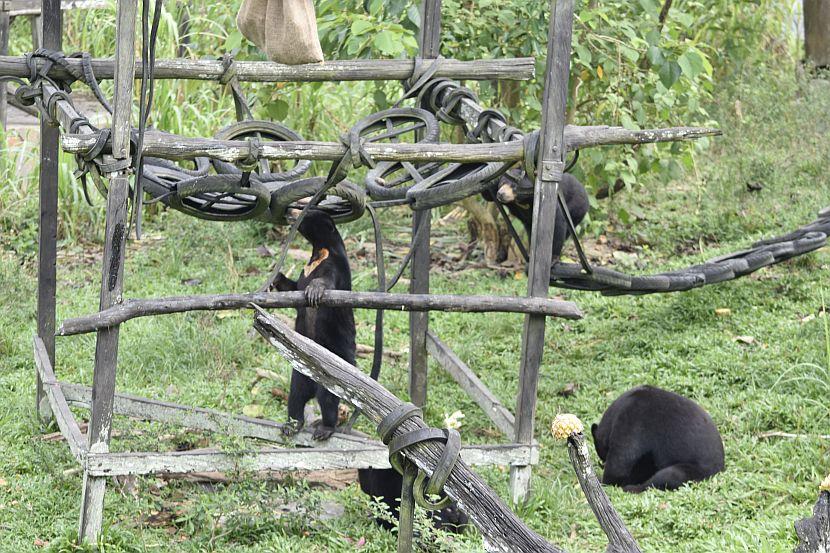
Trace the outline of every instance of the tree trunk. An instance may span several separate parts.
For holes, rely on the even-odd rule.
[[[807,61],[819,68],[830,68],[830,0],[803,0],[805,35],[805,50]]]

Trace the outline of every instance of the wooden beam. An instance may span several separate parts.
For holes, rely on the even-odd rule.
[[[200,430],[235,436],[240,436],[305,447],[311,447],[320,444],[312,439],[312,432],[305,429],[289,439],[283,433],[283,425],[274,421],[234,415],[211,409],[200,408],[124,394],[114,394],[113,414],[126,416],[141,420],[154,421]],[[60,382],[66,401],[73,406],[89,409],[91,404],[92,392],[90,387],[64,382]],[[352,449],[362,447],[374,441],[356,434],[345,434],[337,432],[325,444],[330,447],[341,449]]]
[[[414,162],[437,161],[465,162],[520,161],[524,157],[523,140],[515,140],[510,142],[477,144],[375,143],[364,143],[365,150],[375,161],[409,161]],[[720,135],[721,131],[713,128],[683,127],[656,129],[631,130],[620,127],[596,126],[583,127],[571,126],[566,130],[567,151],[605,145],[636,144],[687,140]],[[249,142],[238,140],[221,140],[185,137],[158,131],[146,131],[143,155],[174,160],[191,159],[198,157],[206,157],[234,163],[246,159],[250,152]],[[261,157],[265,160],[291,160],[302,159],[332,161],[338,160],[346,153],[346,147],[338,142],[302,141],[262,141]],[[75,154],[88,152],[96,143],[97,133],[86,131],[82,134],[66,134],[61,137],[61,146],[66,152]]]
[[[585,126],[567,125],[565,129],[565,141],[568,151],[591,147],[609,145],[638,144],[679,141],[697,139],[709,136],[718,136],[723,133],[720,129],[701,127],[676,127],[634,130],[621,127],[602,125]],[[480,114],[485,111],[484,107],[469,98],[462,98],[459,105],[459,114],[471,128],[477,126]],[[497,118],[490,118],[487,122],[490,136],[497,136],[499,130],[507,126]]]
[[[7,8],[12,17],[23,16],[34,16],[41,15],[41,11],[42,0],[4,0]],[[110,3],[104,0],[62,0],[59,8],[63,11],[77,9],[104,9],[110,6]]]
[[[548,293],[558,189],[564,167],[566,145],[564,136],[574,8],[574,0],[551,0],[546,73],[541,130],[540,134],[533,208],[533,223],[529,245],[530,257],[528,272],[528,295],[532,297],[547,297]],[[533,440],[539,372],[544,350],[546,318],[533,315],[526,315],[523,330],[514,442],[531,444]],[[510,489],[514,503],[526,501],[530,491],[531,466],[511,468]]]
[[[374,60],[360,59],[356,60],[331,60],[318,64],[288,65],[263,61],[235,61],[237,80],[244,82],[304,82],[339,81],[405,80],[412,75],[414,60],[408,59]],[[462,80],[526,80],[534,77],[535,59],[522,58],[463,61],[443,58],[434,76]],[[155,60],[155,79],[184,79],[210,81],[218,81],[225,72],[221,61],[174,58]],[[29,73],[23,56],[0,56],[0,75],[28,77]],[[112,58],[93,58],[90,63],[98,81],[113,79],[115,63]],[[56,65],[49,72],[49,76],[55,79],[67,79],[69,75],[66,70]],[[140,62],[134,65],[134,78],[141,78]],[[81,69],[80,60],[67,59],[67,63]],[[424,68],[428,69],[431,62],[425,61]],[[39,68],[44,60],[38,60]]]
[[[61,433],[66,440],[71,452],[77,461],[82,463],[87,453],[87,447],[85,438],[82,434],[76,421],[63,394],[60,384],[56,379],[50,357],[45,344],[39,336],[35,336],[33,345],[35,365],[53,414]]]
[[[378,143],[368,142],[363,145],[365,152],[376,161],[400,160],[405,161],[455,161],[462,162],[517,161],[523,158],[522,140],[508,143],[471,144],[425,143]],[[250,143],[243,140],[222,140],[185,137],[157,131],[146,131],[143,155],[176,160],[206,157],[234,163],[246,159],[250,153]],[[348,149],[340,142],[289,141],[262,141],[260,153],[261,159],[276,160],[291,160],[300,159],[334,161],[341,159]],[[67,134],[62,136],[61,145],[66,152],[76,154],[89,152],[97,141],[97,133]]]
[[[555,299],[488,296],[474,296],[384,293],[380,292],[360,292],[337,290],[326,290],[318,303],[323,306],[418,311],[437,310],[455,312],[499,312],[530,313],[578,320],[583,314],[574,303]],[[250,309],[255,304],[265,308],[294,308],[307,306],[307,301],[303,292],[260,292],[256,293],[173,297],[153,299],[129,300],[93,314],[64,321],[58,331],[58,335],[65,336],[90,332],[117,325],[135,318],[199,310],[213,311],[217,310]]]
[[[0,56],[4,56],[8,54],[10,26],[10,12],[0,9]],[[7,84],[4,82],[0,82],[0,125],[5,131],[7,122]]]
[[[118,0],[116,8],[116,27],[115,74],[112,125],[112,156],[119,160],[129,159],[132,106],[133,102],[133,68],[135,64],[135,31],[137,4],[134,0]],[[105,235],[99,309],[104,310],[122,302],[124,259],[128,229],[127,210],[130,182],[129,171],[117,171],[108,175],[109,182],[107,198]],[[97,453],[107,452],[111,433],[118,353],[119,328],[115,326],[99,330],[96,339],[92,402],[87,436],[89,451]],[[92,475],[87,468],[84,473],[84,479],[79,521],[79,542],[97,543],[103,525],[103,508],[106,479]]]
[[[214,449],[174,452],[89,453],[86,458],[86,465],[91,475],[100,476],[135,475],[169,473],[257,471],[324,470],[373,468],[390,468],[387,448],[379,442],[375,444],[346,449],[328,447],[298,448],[294,449],[268,448],[229,453]],[[534,447],[504,444],[493,446],[468,446],[462,449],[461,456],[464,462],[473,465],[511,465],[517,463],[538,462],[538,450]]]
[[[438,363],[456,382],[480,407],[497,428],[507,436],[512,437],[514,433],[515,417],[498,399],[466,364],[462,362],[458,356],[432,332],[428,332],[426,338],[427,351]]]
[[[255,328],[288,359],[294,369],[310,377],[329,390],[362,411],[376,425],[402,402],[370,377],[318,344],[292,330],[286,325],[262,310],[257,310],[254,321]],[[446,494],[458,503],[482,534],[489,550],[533,553],[562,551],[531,530],[515,516],[494,491],[487,486],[478,475],[470,470],[466,463],[460,460],[453,467],[444,487]],[[442,454],[443,447],[435,442],[422,442],[409,447],[403,454],[428,475],[432,474]],[[419,416],[404,421],[394,433],[393,437],[427,427]]]
[[[426,334],[429,323],[429,312],[409,312],[409,363],[408,368],[409,384],[408,389],[411,403],[424,407],[427,401],[428,375],[428,357],[426,349]],[[412,257],[410,267],[410,277],[409,290],[410,294],[428,294],[430,289],[429,279],[431,258],[430,243],[432,212],[428,210],[419,210],[413,213],[412,222]],[[441,0],[422,0],[420,10],[421,23],[418,40],[420,57],[425,59],[436,58],[440,55],[441,21]]]
[[[55,362],[56,287],[57,277],[56,271],[58,208],[59,150],[60,129],[52,126],[41,117],[40,122],[39,206],[38,251],[37,333],[43,341],[52,367]],[[44,0],[43,4],[44,14],[42,18],[44,47],[60,51],[62,42],[62,18],[59,6],[59,0]],[[36,379],[35,401],[38,417],[42,423],[51,420],[52,414],[44,398],[42,385],[37,374]],[[6,83],[0,83],[5,89]]]

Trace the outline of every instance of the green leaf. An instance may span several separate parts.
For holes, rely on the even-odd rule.
[[[387,108],[389,104],[385,92],[381,88],[377,88],[373,94],[373,98],[378,109],[383,110]]]
[[[671,88],[678,80],[681,74],[681,69],[677,62],[672,61],[663,64],[660,68],[659,75],[661,82],[667,89]]]
[[[350,30],[353,35],[360,35],[366,32],[375,27],[375,25],[373,22],[363,19],[356,19],[352,24]]]
[[[635,63],[639,60],[640,54],[637,50],[620,44],[620,50],[623,56],[633,63]]]
[[[665,60],[662,49],[656,46],[650,46],[647,51],[647,56],[650,63],[654,66],[659,66],[663,64]]]
[[[278,121],[284,120],[288,113],[289,108],[289,104],[285,101],[281,99],[273,99],[267,104],[266,111],[270,119]]]
[[[421,22],[420,12],[414,2],[407,10],[407,17],[416,27],[420,28]]]
[[[381,31],[375,35],[373,42],[373,46],[378,49],[382,54],[393,55],[400,53],[402,50],[402,45],[400,41],[400,34],[389,31]]]
[[[700,55],[693,51],[689,50],[682,55],[678,60],[678,64],[686,78],[693,79],[704,70],[704,66],[703,61]]]
[[[575,47],[576,54],[580,62],[589,67],[591,66],[592,56],[590,50],[582,44],[577,44]]]

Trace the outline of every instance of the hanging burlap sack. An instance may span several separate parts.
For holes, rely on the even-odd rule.
[[[244,0],[237,17],[237,25],[243,35],[265,52],[269,59],[276,62],[293,65],[308,63],[318,63],[323,61],[323,55],[318,35],[315,10],[311,0]]]

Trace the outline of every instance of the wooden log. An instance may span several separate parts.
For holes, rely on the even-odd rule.
[[[517,141],[509,143],[475,144],[397,143],[364,143],[364,150],[376,161],[396,160],[411,161],[467,161],[471,162],[504,161],[516,161],[522,159],[522,142]],[[171,159],[192,159],[196,157],[207,157],[229,162],[245,160],[250,152],[249,142],[240,140],[220,140],[184,137],[157,131],[146,131],[143,155]],[[300,159],[334,161],[341,159],[347,148],[340,142],[288,141],[283,142],[263,141],[261,145],[261,158],[271,160],[291,160]],[[70,153],[86,153],[95,145],[97,134],[67,134],[62,137],[62,148]]]
[[[331,60],[318,64],[288,65],[262,61],[235,61],[238,80],[244,82],[304,82],[337,81],[404,80],[412,75],[415,60],[409,59],[377,60],[360,59],[356,60]],[[434,76],[463,80],[526,80],[534,77],[535,59],[522,58],[463,61],[448,59],[442,59]],[[155,60],[155,79],[180,79],[218,81],[224,72],[222,62],[217,60],[196,60],[180,58]],[[28,77],[29,73],[23,56],[0,56],[0,75]],[[97,80],[114,79],[114,60],[109,58],[95,58],[90,61]],[[55,79],[67,79],[69,75],[65,69],[53,65],[48,75]],[[141,78],[141,62],[134,64],[134,78]],[[80,67],[80,60],[68,59],[66,63]],[[425,60],[424,69],[428,68],[431,63]],[[39,67],[44,63],[38,60]]]
[[[818,68],[830,68],[830,3],[826,0],[803,0],[805,40],[805,54],[808,61]]]
[[[604,125],[583,126],[567,125],[565,129],[565,142],[569,151],[590,147],[607,145],[638,144],[679,141],[697,139],[708,136],[718,136],[723,133],[720,129],[700,127],[674,127],[658,129],[648,129],[634,130]],[[482,106],[469,98],[461,98],[459,110],[459,114],[471,128],[477,127],[480,114],[486,109]],[[506,125],[497,118],[490,118],[487,122],[490,136],[495,136]]]
[[[546,298],[548,294],[558,190],[564,165],[566,146],[564,135],[573,26],[574,0],[551,0],[546,72],[541,127],[535,184],[531,234],[529,247],[530,255],[528,271],[528,296]],[[539,371],[544,351],[546,319],[529,313],[525,318],[523,329],[514,439],[518,443],[533,443]],[[530,494],[531,466],[515,466],[511,468],[510,485],[512,500],[516,503],[525,501]]]
[[[211,409],[200,408],[125,394],[115,394],[113,408],[115,414],[142,420],[161,422],[204,431],[220,433],[225,435],[249,437],[278,443],[306,447],[311,447],[320,444],[312,440],[312,431],[304,430],[289,438],[283,434],[283,425],[274,421],[234,415]],[[61,388],[68,403],[72,406],[89,409],[93,395],[90,387],[60,381]],[[371,440],[357,434],[347,434],[336,432],[326,443],[329,448],[350,449],[366,446]]]
[[[376,425],[402,402],[379,384],[357,369],[311,340],[299,334],[259,308],[255,315],[255,328],[286,357],[295,369],[313,379],[360,410]],[[444,487],[446,494],[454,500],[481,532],[488,550],[493,551],[538,553],[563,551],[557,547],[548,543],[519,520],[493,491],[462,460],[454,466]],[[442,454],[442,446],[433,442],[422,442],[406,450],[405,456],[430,476]],[[427,427],[420,417],[405,420],[395,432],[394,436]]]
[[[117,0],[116,13],[116,35],[115,74],[112,125],[112,155],[120,160],[129,158],[132,104],[134,79],[131,69],[135,64],[135,30],[137,3],[133,0]],[[120,303],[122,299],[126,237],[128,232],[127,205],[130,187],[129,171],[117,171],[108,175],[105,235],[99,309],[104,310]],[[119,328],[115,326],[99,330],[96,337],[92,401],[87,437],[89,452],[100,453],[108,451],[112,425],[119,338]],[[103,523],[103,509],[106,479],[92,475],[85,469],[79,521],[79,542],[98,543]]]
[[[23,16],[37,16],[42,14],[42,0],[3,0],[12,17]],[[59,5],[62,11],[76,9],[105,9],[111,4],[104,0],[62,0]]]
[[[581,319],[582,313],[573,302],[543,298],[523,298],[517,297],[404,294],[334,290],[326,290],[318,303],[323,306],[416,311],[491,312],[530,313],[573,319]],[[154,299],[130,300],[93,314],[64,321],[57,334],[63,336],[86,333],[117,325],[138,317],[193,311],[208,311],[252,308],[253,303],[265,308],[295,308],[308,306],[303,292],[259,292],[257,293],[169,297]]]
[[[461,361],[456,354],[433,333],[427,332],[427,348],[429,353],[438,363],[480,407],[497,428],[507,436],[512,438],[514,431],[515,417],[498,399],[466,364]]]
[[[813,509],[813,516],[795,522],[795,528],[799,541],[794,553],[827,553],[830,549],[830,491],[823,489],[819,493],[819,498]]]
[[[437,144],[381,143],[365,143],[365,150],[375,161],[444,161],[461,162],[520,161],[524,155],[522,139],[505,143],[467,144],[441,143]],[[620,127],[606,127],[602,126],[580,127],[571,126],[566,131],[567,151],[596,146],[675,141],[694,139],[722,134],[720,130],[711,128],[681,127],[662,129],[631,130]],[[246,159],[251,151],[248,142],[236,140],[220,140],[186,137],[158,131],[146,131],[143,155],[174,160],[191,159],[198,157],[207,157],[229,162],[236,162]],[[332,161],[338,160],[346,153],[346,147],[338,142],[292,141],[281,142],[263,141],[261,155],[262,159],[277,160],[291,160],[302,159]],[[88,152],[96,142],[97,133],[66,134],[61,137],[61,146],[66,152],[75,154]]]
[[[229,453],[214,449],[172,452],[89,453],[86,457],[87,470],[94,476],[107,476],[212,472],[259,471],[300,471],[371,468],[384,469],[391,467],[388,460],[388,448],[376,440],[374,443],[345,449],[328,447],[328,443],[318,443],[317,447],[289,449],[281,448],[263,448]],[[461,452],[461,458],[466,464],[486,466],[509,465],[515,463],[538,462],[538,450],[523,445],[503,444],[492,446],[465,446]]]
[[[0,9],[0,56],[4,56],[8,54],[10,23],[10,16],[8,11]],[[0,82],[0,125],[5,131],[7,122],[7,84],[4,82]]]
[[[609,545],[606,551],[617,553],[641,553],[639,546],[632,536],[619,514],[613,506],[599,481],[596,472],[593,468],[584,435],[580,432],[571,434],[568,440],[569,456],[583,492],[591,508],[601,527],[609,540]]]
[[[52,126],[40,117],[39,209],[38,241],[38,275],[37,320],[38,336],[42,339],[52,366],[55,362],[55,345],[54,332],[56,321],[56,273],[59,171],[59,149],[60,129]],[[45,0],[43,6],[46,11],[42,21],[44,28],[43,36],[49,48],[60,50],[62,41],[62,21],[58,0]],[[48,405],[44,400],[43,389],[37,374],[35,400],[38,417],[42,423],[50,420],[52,415]],[[6,83],[0,83],[5,89]]]
[[[428,375],[428,356],[426,348],[426,335],[429,323],[429,312],[412,312],[409,316],[409,388],[410,402],[421,407],[425,406],[427,401]],[[412,258],[410,266],[410,277],[409,290],[410,294],[428,294],[430,287],[429,283],[431,255],[430,247],[431,221],[432,214],[430,210],[413,212],[412,225]],[[420,7],[421,25],[419,33],[419,49],[421,58],[435,58],[440,55],[441,21],[441,0],[423,0]]]
[[[76,421],[62,392],[60,385],[55,376],[51,359],[44,342],[39,336],[35,336],[33,345],[35,364],[41,382],[45,390],[45,394],[61,433],[66,440],[72,454],[78,462],[83,462],[87,452],[87,446],[85,438],[82,434]]]

